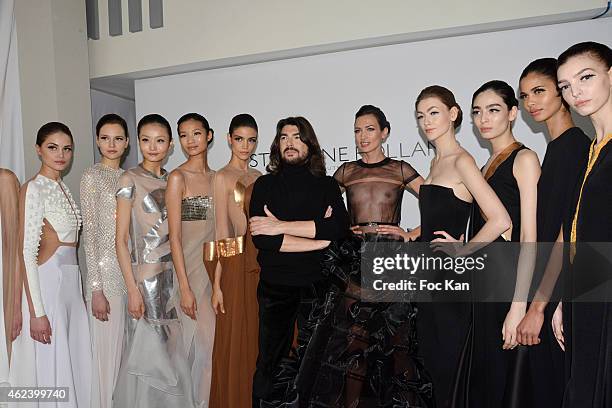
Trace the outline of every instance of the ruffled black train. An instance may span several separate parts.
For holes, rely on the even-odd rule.
[[[285,360],[276,381],[273,398],[262,403],[261,407],[353,407],[425,408],[434,407],[431,379],[417,356],[416,323],[417,307],[409,302],[366,302],[361,300],[361,250],[364,238],[354,236],[339,244],[334,243],[326,250],[323,262],[323,272],[330,280],[330,288],[323,301],[314,308],[307,325],[298,339],[298,346],[292,358]],[[393,242],[389,237],[367,234],[368,245],[372,242]]]

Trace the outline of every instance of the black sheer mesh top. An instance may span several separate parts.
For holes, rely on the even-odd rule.
[[[419,176],[416,170],[406,162],[387,158],[377,163],[365,163],[361,160],[344,163],[334,172],[334,177],[342,188],[346,190],[348,211],[352,225],[364,225],[368,223],[389,224],[400,224],[403,193],[408,183]]]

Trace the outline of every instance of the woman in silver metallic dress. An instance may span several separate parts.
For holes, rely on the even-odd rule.
[[[83,238],[87,267],[86,291],[92,346],[92,377],[91,408],[110,408],[112,404],[112,395],[120,366],[124,336],[126,289],[117,258],[115,244],[116,194],[119,178],[123,172],[119,165],[128,146],[128,133],[126,121],[116,114],[106,114],[96,124],[96,143],[102,156],[101,161],[86,170],[81,178],[80,191],[83,226]]]
[[[173,290],[173,267],[168,239],[168,226],[165,199],[167,173],[161,166],[171,147],[171,129],[166,119],[156,114],[143,116],[138,125],[138,140],[143,159],[140,165],[127,171],[120,177],[117,201],[116,249],[119,262],[126,284],[128,296],[128,311],[133,319],[128,321],[126,346],[113,398],[113,406],[119,408],[173,408],[194,407],[190,371],[183,350],[182,330],[176,310],[169,301]]]
[[[208,146],[213,136],[208,122],[203,116],[196,113],[189,113],[178,119],[178,133],[181,146],[188,159],[169,175],[166,197],[171,252],[178,284],[171,304],[176,308],[183,330],[183,351],[188,358],[193,386],[193,394],[197,407],[208,407],[211,384],[212,362],[212,354],[215,335],[215,314],[211,304],[212,286],[205,265],[205,260],[212,261],[215,255],[215,226],[213,193],[215,172],[208,167],[207,160]]]

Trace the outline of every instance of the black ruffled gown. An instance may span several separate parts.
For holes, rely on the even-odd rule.
[[[354,236],[345,242],[332,244],[326,254],[322,270],[330,278],[331,288],[324,303],[314,310],[310,320],[312,332],[309,341],[303,340],[298,351],[301,361],[297,383],[300,407],[391,407],[420,408],[433,407],[431,382],[427,373],[417,355],[416,326],[417,310],[410,301],[390,303],[361,301],[360,247],[364,240],[389,243],[398,242],[399,237],[374,233],[375,224],[399,224],[402,196],[406,185],[419,175],[408,163],[387,159],[375,164],[366,164],[361,161],[346,163],[338,169],[335,176],[341,186],[346,189],[349,212],[353,225],[363,225],[364,236]]]

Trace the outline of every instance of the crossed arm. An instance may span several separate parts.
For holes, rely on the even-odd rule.
[[[339,188],[335,182],[330,187],[328,206],[321,216],[312,220],[302,221],[286,221],[280,220],[269,210],[263,193],[264,187],[258,182],[254,187],[250,207],[251,216],[249,223],[254,244],[258,249],[285,252],[305,252],[323,249],[328,246],[330,241],[342,238],[348,232],[348,217]]]

